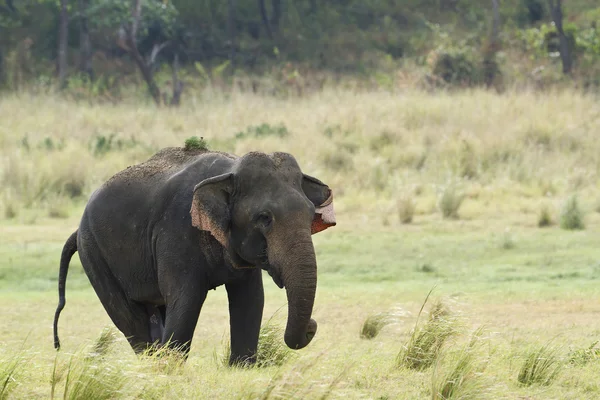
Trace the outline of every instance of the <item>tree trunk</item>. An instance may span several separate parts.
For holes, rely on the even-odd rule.
[[[60,88],[62,89],[66,86],[67,70],[67,57],[68,35],[68,21],[67,0],[60,0],[60,15],[59,24],[58,47],[57,70]]]
[[[494,46],[498,43],[498,39],[500,26],[499,3],[499,0],[492,0],[493,17],[492,30],[492,34],[491,41]]]
[[[91,81],[95,77],[93,76],[92,59],[91,42],[89,33],[87,12],[89,3],[89,0],[78,0],[78,5],[80,16],[80,36],[79,40],[80,48],[80,65],[79,67],[80,71],[88,76]]]
[[[270,22],[268,17],[266,8],[265,4],[265,0],[258,0],[258,3],[262,20],[266,31],[269,38],[272,39],[273,37]]]
[[[6,85],[6,75],[4,59],[4,54],[2,49],[0,47],[0,89],[4,88]]]
[[[563,69],[563,73],[567,75],[571,73],[572,67],[572,57],[569,46],[569,43],[563,29],[563,17],[561,0],[548,0],[553,21],[554,21],[559,38],[559,48],[562,64]]]
[[[483,78],[484,82],[488,88],[495,84],[497,74],[499,71],[496,56],[500,46],[499,39],[500,24],[499,5],[499,0],[492,0],[492,27],[489,40],[483,50]]]
[[[132,21],[127,33],[127,43],[128,49],[138,67],[142,73],[143,77],[147,84],[150,93],[153,99],[159,107],[161,104],[161,95],[160,90],[153,79],[153,75],[151,70],[138,50],[136,40],[137,31],[141,17],[141,0],[134,0],[134,5],[132,11]]]
[[[229,54],[230,61],[231,71],[235,71],[236,42],[236,28],[235,15],[236,7],[235,0],[228,0],[228,24],[230,40],[230,56]]]
[[[282,9],[281,0],[272,0],[272,12],[271,25],[274,32],[278,32],[279,30],[279,26],[282,13]]]
[[[177,53],[175,53],[173,62],[172,67],[173,94],[170,104],[173,106],[180,106],[181,95],[183,91],[184,86],[182,81],[178,79],[179,58]]]
[[[310,14],[313,15],[317,13],[317,0],[311,0],[310,3]]]

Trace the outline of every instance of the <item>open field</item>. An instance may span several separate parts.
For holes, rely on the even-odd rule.
[[[88,347],[111,323],[74,256],[67,282],[67,304],[59,322],[63,348],[57,357],[52,345],[52,320],[57,300],[58,261],[63,243],[76,226],[87,196],[110,175],[166,146],[181,145],[187,136],[204,136],[211,148],[242,154],[251,150],[288,151],[295,155],[304,171],[323,180],[334,189],[338,226],[313,236],[320,270],[314,316],[320,328],[313,342],[279,366],[248,370],[224,368],[219,360],[229,334],[225,289],[210,293],[201,313],[188,364],[178,368],[135,357],[120,334],[109,353],[92,361],[110,382],[121,376],[123,388],[107,398],[317,398],[414,399],[435,398],[440,381],[462,354],[472,356],[474,370],[461,374],[464,393],[450,398],[594,399],[600,397],[600,351],[590,347],[600,339],[600,140],[600,99],[572,92],[495,94],[479,91],[452,94],[327,92],[301,99],[276,99],[242,94],[203,93],[179,110],[158,110],[146,105],[91,106],[47,98],[12,97],[0,100],[0,242],[0,375],[13,355],[23,358],[9,382],[10,398],[50,398],[54,375],[56,397],[61,399],[68,379],[71,353],[81,365]],[[397,365],[397,357],[410,338],[421,306],[432,286],[435,290],[424,309],[426,313],[439,298],[459,323],[432,366],[419,371]],[[547,344],[557,352],[543,357],[555,361],[556,375],[546,384],[525,385],[517,380],[530,350]],[[285,294],[265,275],[265,320],[285,321]],[[371,340],[359,337],[364,319],[385,311],[393,314],[392,322]],[[584,229],[562,229],[565,200],[576,194],[580,207],[570,214],[583,217]],[[456,218],[443,218],[441,209],[455,202],[460,204]],[[480,325],[485,329],[472,349],[466,341]],[[538,227],[544,209],[550,226]],[[414,217],[410,224],[400,222],[407,213]],[[423,314],[419,326],[429,318]]]

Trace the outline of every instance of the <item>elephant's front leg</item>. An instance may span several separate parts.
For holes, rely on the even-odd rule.
[[[256,362],[256,355],[260,328],[264,303],[264,296],[261,269],[256,269],[248,272],[247,279],[226,285],[229,300],[230,324],[231,352],[229,362],[230,365],[246,364],[252,364]]]
[[[194,332],[202,306],[207,294],[207,289],[193,285],[193,280],[187,283],[182,282],[177,289],[173,289],[173,295],[169,297],[167,301],[165,326],[162,340],[162,344],[178,350],[187,357],[190,349]]]

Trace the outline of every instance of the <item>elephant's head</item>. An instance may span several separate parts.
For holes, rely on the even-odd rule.
[[[191,212],[193,225],[202,230],[209,231],[226,249],[231,262],[236,268],[248,268],[259,267],[267,270],[279,288],[286,288],[288,300],[288,319],[285,335],[285,342],[290,348],[297,349],[305,347],[312,339],[316,332],[317,324],[311,317],[315,295],[317,278],[317,266],[311,235],[336,224],[333,210],[332,193],[329,187],[320,181],[302,173],[296,161],[291,155],[284,153],[265,154],[261,153],[250,153],[236,160],[230,172],[200,182],[195,188]]]

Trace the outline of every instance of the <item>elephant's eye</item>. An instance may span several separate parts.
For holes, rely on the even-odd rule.
[[[257,224],[263,228],[267,228],[271,226],[273,219],[271,213],[267,212],[262,212],[258,214],[257,214],[255,218]]]

